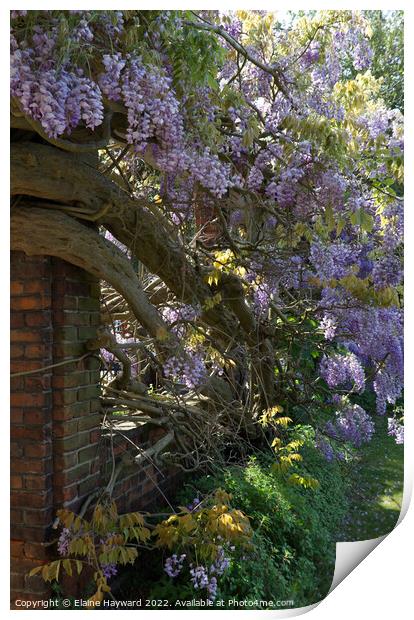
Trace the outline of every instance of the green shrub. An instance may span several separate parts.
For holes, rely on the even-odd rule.
[[[254,551],[243,559],[232,562],[229,570],[221,580],[219,598],[230,599],[294,600],[294,606],[304,606],[322,599],[329,589],[334,572],[336,536],[346,510],[345,488],[339,464],[327,462],[309,443],[302,449],[303,461],[298,472],[317,478],[320,484],[318,489],[312,490],[290,485],[271,469],[272,458],[261,454],[253,457],[246,466],[233,466],[214,475],[206,476],[186,488],[180,500],[187,503],[198,493],[207,494],[219,486],[233,495],[234,505],[247,514],[254,530]]]

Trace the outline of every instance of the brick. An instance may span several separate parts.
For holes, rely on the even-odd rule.
[[[102,420],[102,415],[99,413],[93,413],[92,415],[88,415],[78,419],[78,431],[93,429],[99,427]]]
[[[28,570],[24,576],[25,589],[34,594],[38,594],[40,595],[44,593],[47,586],[41,576],[37,575],[30,576]],[[31,562],[33,568],[45,562],[43,561],[39,561],[39,559],[31,559],[27,561]]]
[[[79,357],[85,353],[86,353],[84,343],[72,342],[67,342],[63,343],[59,343],[54,345],[53,350],[55,358],[63,359],[67,357],[70,358],[75,357]]]
[[[55,454],[54,459],[54,463],[55,471],[59,471],[63,470],[68,469],[75,466],[78,462],[78,453],[75,449],[75,451],[67,453],[59,454]]]
[[[14,509],[10,509],[10,522],[11,524],[16,523],[16,524],[24,522],[23,521],[23,512],[21,509],[13,508]]]
[[[58,288],[56,292],[61,295],[61,291],[63,290],[63,294],[67,296],[82,296],[86,297],[89,293],[89,287],[88,283],[66,280],[64,287]]]
[[[98,446],[96,445],[89,446],[88,444],[88,446],[79,450],[78,455],[78,463],[83,463],[88,462],[95,459],[97,457],[98,453]]]
[[[91,312],[98,313],[100,312],[100,307],[99,298],[87,297],[85,298],[79,298],[78,303],[78,307],[80,311],[88,311],[88,316]]]
[[[30,359],[44,359],[47,355],[48,351],[46,346],[42,344],[27,344],[24,349],[25,356]]]
[[[23,574],[15,573],[11,573],[10,578],[10,586],[11,590],[23,590],[24,586],[24,576]]]
[[[80,307],[77,312],[74,312],[67,310],[64,311],[65,319],[66,324],[77,326],[89,326],[90,320],[90,312],[80,311]],[[80,305],[81,300],[79,300],[77,305]]]
[[[88,382],[88,373],[85,371],[73,371],[73,367],[71,363],[61,367],[61,368],[72,369],[71,374],[57,373],[52,377],[52,386],[54,389],[59,388],[72,388],[86,385]]]
[[[51,475],[47,476],[43,475],[35,476],[26,475],[24,478],[24,486],[26,490],[46,490],[49,488],[51,481]]]
[[[71,389],[65,389],[55,390],[53,394],[53,401],[55,405],[65,405],[72,404],[76,402],[78,393],[77,388]]]
[[[53,270],[53,275],[59,274],[64,277],[70,278],[74,271],[78,268],[70,264],[59,258],[53,257],[51,263]]]
[[[101,292],[101,288],[99,282],[96,281],[96,282],[91,283],[89,286],[89,292],[91,297],[98,299],[100,299]]]
[[[22,281],[16,280],[12,280],[10,283],[10,294],[13,296],[22,294],[24,290],[24,282]]]
[[[100,360],[95,357],[89,357],[84,360],[84,366],[87,370],[91,371],[95,371],[99,370],[101,365]]]
[[[32,277],[42,277],[46,275],[50,267],[50,258],[41,256],[28,256],[22,252],[16,251],[12,251],[11,256],[11,270],[12,278],[18,278],[29,279]]]
[[[89,283],[93,283],[94,285],[97,281],[97,278],[92,274],[88,272],[84,271],[82,273],[82,279],[88,282]],[[89,296],[89,291],[88,294]]]
[[[42,338],[42,332],[36,330],[30,330],[26,328],[21,329],[12,329],[10,333],[11,338],[11,342],[41,342]]]
[[[26,376],[24,379],[25,389],[27,391],[38,391],[49,390],[51,386],[51,373],[47,374],[42,374],[30,376]]]
[[[11,298],[10,306],[12,311],[29,310],[37,310],[47,308],[49,301],[47,297],[38,295],[26,295],[28,296],[23,296]]]
[[[100,441],[101,437],[101,429],[91,430],[89,437],[89,443],[92,444],[97,443]]]
[[[89,434],[86,430],[85,432],[79,433],[69,437],[57,438],[54,443],[54,447],[57,452],[70,452],[75,449],[83,447],[88,441]]]
[[[26,326],[31,327],[43,327],[41,326],[48,327],[50,324],[51,316],[50,311],[33,311],[35,312],[25,313],[25,322]]]
[[[24,474],[29,473],[33,473],[46,474],[52,472],[52,466],[51,459],[47,459],[41,460],[34,458],[33,459],[17,460],[14,461],[12,467],[13,473],[22,473]]]
[[[78,486],[78,493],[79,497],[81,497],[85,495],[90,493],[91,491],[95,490],[98,483],[98,479],[97,475],[93,475],[93,476],[80,482]]]
[[[12,383],[12,389],[18,391],[12,395],[12,431],[17,441],[12,442],[11,451],[14,458],[12,482],[13,488],[11,518],[14,539],[26,540],[25,552],[15,549],[15,557],[25,561],[27,570],[44,557],[44,549],[37,544],[47,539],[57,506],[66,505],[73,509],[81,505],[84,497],[99,486],[103,470],[110,473],[110,453],[107,448],[102,450],[100,424],[99,360],[91,357],[81,362],[57,367],[53,371],[15,378]],[[12,352],[15,356],[12,373],[35,369],[54,361],[81,356],[85,350],[83,342],[95,336],[100,320],[99,302],[100,288],[96,278],[58,259],[41,257],[28,257],[18,253],[12,256],[18,270],[13,270],[15,302],[20,309],[12,314]],[[126,472],[116,489],[126,509],[133,509],[142,496],[137,473],[130,475]],[[15,570],[16,576],[12,589],[23,591],[36,600],[45,589],[44,581],[26,579],[23,583]],[[121,453],[128,448],[127,442],[123,441],[117,444]],[[137,434],[140,440],[147,441],[147,435]],[[53,483],[53,495],[47,490]]]
[[[42,393],[37,393],[14,393],[12,399],[13,405],[18,406],[25,406],[40,407],[44,405],[46,401],[46,394]]]
[[[95,328],[99,326],[102,322],[101,318],[100,313],[92,313],[94,314],[90,314],[90,325],[95,327]]]
[[[12,313],[10,319],[10,327],[16,329],[18,329],[24,327],[25,323],[25,318],[23,314],[21,313]]]
[[[50,455],[51,455],[51,449],[52,445],[51,442],[41,442],[43,443],[29,444],[24,445],[24,453],[26,457],[42,459]]]
[[[37,493],[33,492],[22,492],[16,493],[11,494],[10,502],[12,507],[20,507],[24,508],[29,507],[36,508],[40,508],[44,507],[47,502],[51,500],[51,495],[46,492],[41,492]]]
[[[22,592],[20,591],[17,593],[13,591],[11,593],[11,599],[10,606],[11,610],[20,610],[21,612],[21,607],[16,607],[15,603],[16,599],[22,599]],[[25,589],[24,599],[29,601],[39,601],[39,593],[32,593]],[[51,591],[49,586],[46,586],[46,590],[43,594],[43,597],[49,596]]]
[[[64,438],[65,436],[69,436],[77,433],[78,429],[78,419],[74,418],[63,422],[53,424],[53,438]]]
[[[24,408],[20,407],[16,407],[12,406],[11,409],[11,423],[14,425],[23,424],[23,422]],[[13,394],[12,396],[12,403],[13,401]]]
[[[28,294],[38,293],[44,295],[50,294],[50,285],[48,279],[37,279],[24,280],[24,292]]]
[[[78,327],[78,334],[79,340],[86,341],[95,337],[96,337],[96,328],[92,326],[93,327]]]
[[[24,556],[29,559],[34,559],[38,560],[43,561],[48,559],[48,553],[47,548],[44,544],[40,543],[35,544],[30,542],[24,542]]]
[[[10,349],[10,355],[12,359],[20,358],[24,355],[25,347],[21,344],[11,344]]]
[[[89,462],[90,469],[90,473],[92,474],[101,473],[99,474],[105,475],[105,471],[100,459],[97,458],[92,461]]]
[[[88,400],[99,397],[100,393],[100,387],[97,385],[91,385],[91,386],[80,388],[78,392],[78,396],[79,400]]]
[[[101,402],[99,398],[94,398],[89,401],[90,408],[90,412],[93,413],[97,412],[101,412]]]
[[[77,402],[70,405],[59,406],[55,406],[53,410],[53,416],[56,421],[61,420],[68,420],[74,418],[78,418],[85,415],[89,414],[89,407],[87,402]]]
[[[55,499],[57,503],[61,503],[66,505],[78,497],[78,493],[77,484],[71,485],[73,486],[62,488],[55,488]]]
[[[20,443],[15,442],[11,442],[10,447],[10,454],[12,458],[15,457],[19,458],[23,456],[23,445]],[[13,423],[13,418],[12,421]]]
[[[23,555],[24,549],[24,541],[11,539],[10,542],[10,555],[16,557],[20,557]]]
[[[51,525],[53,521],[54,517],[54,512],[52,507],[45,507],[39,510],[29,509],[25,509],[23,513],[23,519],[26,524],[30,526],[42,526],[43,529]],[[31,540],[29,537],[25,537],[26,540]],[[43,536],[42,538],[39,540],[43,540]]]
[[[69,326],[59,327],[55,329],[54,334],[54,338],[55,342],[76,342],[78,339],[78,334],[77,327]]]
[[[58,286],[54,285],[53,296],[53,303],[54,313],[61,313],[63,308],[69,310],[78,310],[78,297],[74,296],[70,296],[65,293],[65,282],[58,282],[57,285]],[[59,318],[55,316],[54,321],[57,325],[59,322]],[[59,293],[59,290],[64,291]]]
[[[10,378],[10,392],[12,397],[13,393],[21,391],[25,391],[25,377],[23,376],[16,376]]]
[[[48,437],[50,435],[51,429],[47,426],[41,425],[43,426],[33,426],[29,427],[21,426],[17,426],[13,427],[12,432],[12,439],[25,439],[41,441]]]
[[[49,412],[44,409],[35,408],[37,409],[25,409],[23,416],[24,424],[31,425],[38,425],[47,423],[50,416]]]
[[[14,536],[33,542],[43,542],[46,537],[46,529],[51,526],[53,522],[52,518],[48,519],[46,511],[36,511],[32,510],[29,512],[25,511],[25,525],[16,525],[12,526],[12,531]],[[35,527],[35,522],[38,521],[38,527]],[[51,515],[52,511],[50,511]]]
[[[10,477],[10,481],[11,489],[22,489],[23,487],[23,479],[21,475],[20,476],[16,475],[11,475]]]
[[[77,482],[83,478],[89,475],[90,471],[89,463],[84,463],[81,465],[76,465],[74,468],[54,473],[53,482],[54,486],[62,487],[70,485],[72,483]]]
[[[32,370],[38,370],[40,365],[38,361],[33,360],[29,361],[23,359],[21,360],[12,360],[10,366],[11,373],[26,372]],[[13,393],[12,396],[13,398]]]

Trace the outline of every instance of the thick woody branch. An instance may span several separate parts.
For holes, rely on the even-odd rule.
[[[35,132],[52,145],[57,147],[63,150],[75,153],[83,153],[94,152],[107,146],[111,137],[111,126],[112,112],[106,112],[101,130],[102,134],[102,138],[98,141],[86,142],[76,142],[63,138],[52,138],[46,133],[40,123],[24,113],[18,100],[15,97],[12,101],[11,127],[18,128],[28,129]]]
[[[33,208],[15,207],[12,212],[11,221],[11,249],[20,250],[29,255],[42,254],[58,257],[86,270],[99,278],[107,281],[124,296],[132,312],[150,335],[161,341],[167,338],[168,328],[153,305],[149,302],[129,261],[122,252],[93,229],[60,212]]]
[[[126,193],[91,166],[82,161],[81,156],[67,153],[46,145],[27,143],[13,144],[11,150],[11,195],[25,195],[60,204],[78,218],[92,219],[108,228],[115,237],[130,248],[133,253],[152,273],[157,274],[180,301],[191,304],[197,302],[203,306],[212,293],[206,283],[187,258],[184,248],[176,236],[165,227],[160,217],[149,210],[146,202],[130,198]],[[222,335],[234,335],[234,319],[221,308],[213,307],[203,313],[203,320]]]

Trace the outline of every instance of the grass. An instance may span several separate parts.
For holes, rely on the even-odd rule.
[[[358,460],[352,468],[349,482],[350,510],[345,523],[342,540],[347,541],[365,540],[375,538],[389,533],[395,526],[398,520],[402,503],[403,485],[403,445],[397,445],[392,437],[387,436],[387,417],[375,417],[376,432],[371,442],[364,447]]]

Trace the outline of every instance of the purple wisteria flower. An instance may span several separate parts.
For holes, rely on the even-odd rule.
[[[167,559],[164,566],[164,570],[169,577],[173,578],[179,575],[182,570],[184,561],[186,557],[186,554],[183,554],[178,557],[175,553]]]
[[[204,360],[204,356],[202,352],[188,349],[188,350],[182,353],[177,356],[173,356],[168,359],[164,366],[164,370],[165,376],[169,379],[183,384],[190,389],[194,389],[201,385],[206,379],[207,373]]]
[[[223,547],[218,547],[218,554],[215,560],[211,565],[209,570],[210,574],[216,574],[220,576],[226,571],[230,564],[230,560],[225,554]]]
[[[190,569],[191,580],[193,585],[194,589],[202,589],[207,588],[209,583],[209,579],[207,571],[204,566],[197,566]]]
[[[69,545],[72,539],[72,534],[68,528],[63,528],[61,533],[59,537],[57,549],[60,556],[67,556],[69,552]]]
[[[395,438],[395,442],[398,444],[404,444],[404,426],[395,418],[388,418],[388,435]]]
[[[325,427],[325,432],[331,437],[339,441],[348,442],[359,448],[362,444],[370,441],[375,431],[375,427],[372,418],[358,405],[346,404],[343,408],[336,412],[335,419],[327,423]]]
[[[103,574],[107,580],[117,575],[118,571],[116,564],[112,563],[108,564],[102,564],[101,567]]]
[[[365,388],[365,374],[362,366],[356,355],[351,352],[345,355],[335,354],[329,357],[324,356],[320,364],[320,374],[331,388],[341,385],[351,383],[357,392],[362,392]]]
[[[201,504],[201,500],[198,498],[200,497],[195,497],[190,504],[187,505],[187,509],[192,512],[196,511],[200,506]]]

